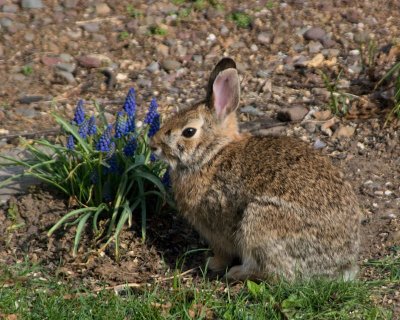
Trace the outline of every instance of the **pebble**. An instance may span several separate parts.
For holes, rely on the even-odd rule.
[[[41,0],[22,0],[22,1],[21,5],[23,9],[40,9],[44,7]]]
[[[72,9],[76,7],[79,1],[80,0],[64,0],[63,2],[63,6],[68,9]]]
[[[357,56],[360,55],[360,50],[356,49],[352,50],[350,50],[349,53],[349,55],[353,56]]]
[[[323,47],[323,45],[318,41],[312,41],[314,40],[310,41],[308,45],[307,46],[310,53],[316,53],[320,52]]]
[[[312,27],[305,32],[303,36],[305,40],[323,41],[321,40],[323,40],[326,34],[326,33],[322,28],[318,27]]]
[[[129,79],[129,75],[126,73],[118,73],[116,76],[116,80],[120,82],[121,82],[125,81]]]
[[[79,64],[80,65],[87,68],[97,68],[101,66],[101,60],[95,57],[91,56],[80,56],[82,57],[78,57],[77,60]]]
[[[213,42],[217,39],[216,38],[215,34],[211,33],[207,36],[207,41],[212,42]]]
[[[258,48],[256,44],[252,44],[250,47],[250,50],[254,52],[257,52],[258,50]]]
[[[97,23],[88,23],[83,25],[84,30],[90,33],[94,33],[99,31],[100,29],[100,25]]]
[[[160,70],[160,66],[158,62],[154,61],[147,66],[146,70],[147,70],[152,73],[155,73],[159,71]]]
[[[27,32],[26,34],[25,32],[24,38],[27,42],[31,42],[35,39],[35,35],[31,32]]]
[[[354,135],[355,131],[355,128],[350,126],[341,126],[334,132],[333,137],[334,138],[349,138]]]
[[[8,13],[16,13],[18,10],[18,6],[14,4],[7,4],[9,5],[4,5],[2,9],[3,12]]]
[[[192,57],[193,61],[197,62],[198,63],[202,63],[203,61],[203,56],[201,55],[193,55]]]
[[[47,66],[54,66],[61,62],[61,59],[57,57],[47,56],[45,56],[41,58],[42,63]]]
[[[43,99],[43,96],[35,95],[26,95],[18,99],[19,103],[24,104],[28,104],[40,101]]]
[[[285,108],[277,112],[277,119],[284,122],[289,121],[298,121],[302,120],[306,116],[309,111],[307,108],[300,106],[293,106],[295,107]]]
[[[326,147],[327,145],[327,144],[319,139],[317,139],[314,143],[313,147],[316,149],[321,149]]]
[[[56,65],[56,68],[67,72],[72,73],[74,72],[76,68],[76,64],[70,63],[61,62]]]
[[[4,17],[2,18],[0,18],[0,26],[7,28],[11,27],[13,23],[13,21],[11,19]]]
[[[108,15],[111,11],[110,7],[105,3],[97,3],[95,7],[96,14],[102,16]]]
[[[157,52],[164,56],[165,57],[167,57],[169,54],[169,47],[166,45],[161,43],[159,44],[158,44],[156,48]]]
[[[267,45],[271,43],[272,39],[272,35],[270,33],[262,32],[257,35],[257,40],[261,43],[265,45]]]
[[[313,114],[313,116],[316,120],[321,121],[325,121],[329,119],[332,115],[332,112],[329,110],[324,110],[322,111],[315,111]]]
[[[181,66],[181,63],[175,60],[167,59],[162,62],[162,67],[167,71],[173,71],[177,69]]]
[[[69,63],[73,61],[74,61],[74,59],[70,54],[66,53],[61,53],[59,56],[60,59],[64,62]]]
[[[16,113],[23,117],[29,118],[31,119],[37,116],[37,113],[34,108],[31,107],[27,108],[26,106],[19,106],[14,109]]]
[[[221,35],[225,36],[226,35],[229,33],[229,29],[224,25],[223,25],[220,30]]]
[[[61,70],[57,70],[56,73],[56,75],[60,76],[61,78],[65,80],[70,84],[74,84],[76,82],[75,78],[72,73],[65,71]]]
[[[240,111],[241,113],[245,113],[256,116],[260,116],[264,115],[264,112],[261,111],[257,108],[251,105],[249,105],[241,108]]]

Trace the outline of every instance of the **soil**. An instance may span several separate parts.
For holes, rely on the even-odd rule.
[[[0,0],[0,70],[3,80],[0,89],[0,152],[7,152],[18,144],[14,136],[29,134],[40,136],[43,130],[56,128],[49,111],[56,111],[70,117],[78,98],[86,99],[88,110],[93,110],[92,98],[102,102],[110,117],[119,109],[128,89],[133,86],[138,94],[139,113],[143,113],[152,96],[156,96],[164,115],[173,109],[190,104],[204,96],[206,80],[213,65],[224,55],[232,56],[237,61],[242,80],[242,97],[240,115],[242,129],[269,134],[283,134],[295,136],[318,148],[345,172],[357,193],[363,211],[360,265],[371,259],[379,259],[399,253],[400,239],[400,160],[399,121],[386,122],[388,112],[393,105],[393,83],[390,79],[376,89],[377,82],[400,58],[399,38],[400,3],[396,1],[304,1],[246,1],[244,5],[226,1],[219,10],[206,2],[205,8],[195,8],[193,2],[188,1],[178,5],[171,1],[136,1],[135,10],[129,9],[130,1],[107,2],[107,8],[100,8],[97,1],[43,1],[44,9],[23,9],[17,1]],[[97,251],[89,232],[82,237],[78,258],[71,257],[75,227],[61,230],[49,238],[45,232],[70,209],[66,198],[37,186],[28,193],[12,197],[6,205],[0,207],[0,263],[12,264],[27,259],[40,263],[50,272],[77,284],[84,283],[94,287],[127,283],[166,283],[176,266],[182,267],[187,281],[196,281],[208,255],[207,246],[178,214],[166,212],[148,219],[148,238],[142,243],[138,224],[122,233],[120,259],[116,260],[112,246],[103,252]],[[354,95],[344,105],[349,108],[342,118],[329,113],[324,117],[317,111],[326,110],[333,99],[321,74],[337,81],[337,92]],[[394,307],[400,316],[400,288],[392,286],[381,298],[381,302]],[[247,28],[240,28],[228,17],[238,10],[252,17],[252,24]],[[289,105],[306,109],[307,116],[296,118],[294,114],[282,118],[277,114]],[[382,277],[374,268],[362,267],[360,279]],[[311,27],[320,27],[326,35],[312,40],[304,34]],[[155,25],[167,31],[166,35],[150,34]],[[60,76],[59,70],[71,70],[68,75]],[[7,12],[14,5],[15,12]],[[190,12],[187,18],[182,10]],[[68,64],[60,69],[59,63]]]

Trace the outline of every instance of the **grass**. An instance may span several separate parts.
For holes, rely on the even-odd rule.
[[[127,40],[130,36],[129,32],[127,31],[123,31],[121,32],[120,32],[118,37],[120,41],[122,41]]]
[[[168,31],[165,29],[159,26],[156,25],[154,26],[149,27],[149,31],[151,35],[156,35],[163,36],[167,35]]]
[[[32,66],[28,65],[26,65],[22,67],[21,70],[22,74],[26,76],[29,76],[33,74],[34,70],[33,70]]]
[[[38,266],[33,266],[28,263],[22,263],[11,268],[3,266],[0,270],[0,315],[7,319],[11,314],[21,319],[166,319],[317,319],[391,319],[391,312],[375,304],[371,292],[376,291],[377,284],[372,282],[350,282],[319,280],[308,281],[291,284],[284,282],[273,285],[265,283],[258,284],[249,281],[244,285],[232,287],[217,281],[210,282],[205,278],[198,284],[188,286],[176,279],[170,288],[160,287],[152,287],[139,292],[125,291],[123,295],[117,295],[112,291],[104,289],[97,293],[86,287],[77,288],[69,284],[62,283],[59,279],[46,276]]]
[[[233,21],[239,28],[248,28],[250,27],[252,22],[252,18],[247,14],[243,12],[233,12],[229,17],[229,19]]]

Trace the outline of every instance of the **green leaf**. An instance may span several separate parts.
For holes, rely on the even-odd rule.
[[[76,233],[74,241],[73,256],[76,257],[79,244],[79,243],[83,229],[85,226],[86,222],[91,215],[91,213],[89,212],[82,217],[81,216],[80,221],[77,227]]]
[[[252,295],[252,296],[256,297],[260,294],[261,290],[261,285],[258,284],[252,281],[248,280],[247,281],[247,287],[249,291]]]

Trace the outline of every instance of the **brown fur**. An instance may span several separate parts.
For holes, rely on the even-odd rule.
[[[209,243],[215,254],[208,265],[214,270],[223,271],[237,257],[241,259],[242,265],[230,268],[227,278],[241,280],[248,278],[259,278],[264,279],[279,276],[287,278],[321,276],[353,278],[355,272],[359,241],[359,225],[360,213],[356,198],[350,186],[344,179],[342,174],[325,158],[299,140],[287,137],[252,136],[239,133],[235,112],[231,112],[223,119],[217,119],[212,108],[202,104],[178,113],[167,121],[153,139],[152,146],[161,157],[171,164],[173,189],[178,209]],[[190,138],[182,137],[182,130],[188,126],[197,128],[196,136]],[[206,101],[214,100],[208,96]]]

